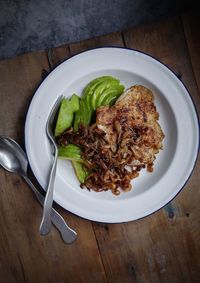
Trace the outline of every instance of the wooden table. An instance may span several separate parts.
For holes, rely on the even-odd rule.
[[[97,223],[85,220],[58,207],[59,212],[63,215],[65,219],[78,233],[78,240],[72,245],[64,245],[57,230],[53,228],[51,233],[45,237],[40,236],[38,230],[42,213],[41,208],[28,187],[21,178],[2,169],[0,171],[0,283],[25,282],[39,283],[43,282],[54,283],[68,282],[72,283],[123,282],[164,282],[168,283],[177,282],[183,283],[190,282],[200,282],[200,173],[200,160],[198,159],[195,169],[189,181],[181,192],[173,201],[157,212],[150,216],[140,220],[123,224],[111,224]],[[24,140],[24,123],[30,101],[38,85],[52,69],[64,60],[81,51],[100,46],[120,46],[137,49],[152,55],[170,67],[185,84],[190,92],[199,112],[200,108],[199,92],[200,88],[200,44],[198,27],[200,23],[198,15],[195,11],[154,24],[146,25],[111,34],[45,51],[35,52],[0,62],[0,134],[12,137],[23,146]]]

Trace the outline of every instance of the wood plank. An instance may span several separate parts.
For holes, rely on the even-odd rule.
[[[196,281],[198,270],[198,247],[195,241],[198,240],[197,225],[198,216],[195,215],[197,208],[192,208],[192,201],[189,207],[184,201],[188,198],[188,192],[181,202],[173,201],[164,211],[160,211],[142,220],[124,224],[108,225],[95,223],[93,224],[107,276],[109,282],[186,282]],[[179,20],[171,20],[173,21],[147,27],[147,26],[124,33],[125,42],[127,42],[127,47],[136,48],[148,52],[162,60],[177,72],[178,75],[183,77],[193,92],[194,96],[197,94],[196,87],[194,83],[194,78],[191,82],[191,65],[188,73],[187,68],[189,64],[188,59],[184,61],[175,60],[178,54],[178,59],[187,58],[186,47],[184,49],[184,42]],[[89,42],[70,47],[76,53],[95,46],[95,41],[90,40]],[[194,183],[199,177],[193,178],[193,189],[192,195],[198,189]],[[174,48],[181,51],[173,57],[171,57]],[[133,43],[129,38],[134,36],[137,44]],[[171,41],[171,34],[173,41],[168,45],[169,38]],[[108,40],[108,45],[112,45]],[[192,264],[190,262],[192,256]],[[155,42],[158,42],[155,47]]]
[[[48,55],[49,63],[52,70],[60,63],[67,59],[71,56],[82,51],[98,46],[114,45],[119,46],[123,45],[122,39],[120,33],[115,33],[108,36],[109,35],[99,37],[95,39],[91,40],[87,40],[80,43],[75,43],[70,45],[52,49],[48,51]],[[87,242],[92,244],[91,237],[89,237],[85,230],[87,229],[86,225],[89,226],[91,225],[91,222],[83,219],[77,216],[65,211],[61,207],[57,207],[59,212],[65,215],[65,219],[70,223],[71,227],[74,227],[78,232],[79,237],[80,241],[84,243]],[[94,254],[89,253],[89,250],[87,251],[85,256],[83,256],[84,260],[86,255],[92,260],[96,269],[96,276],[95,281],[91,281],[95,279],[87,279],[87,282],[104,282],[106,279],[105,274],[99,253],[99,252],[96,248],[93,253]],[[94,268],[94,267],[89,268],[82,268],[82,272],[87,274],[88,272],[88,277]],[[94,232],[90,230],[90,234],[94,236]],[[95,261],[92,259],[95,258]],[[83,266],[83,264],[80,265]]]
[[[198,276],[198,244],[195,243],[199,236],[197,222],[199,213],[196,207],[197,199],[194,208],[191,201],[188,206],[189,192],[177,202],[180,195],[170,204],[169,204],[165,210],[161,210],[147,218],[134,222],[113,225],[105,224],[93,223],[93,225],[106,274],[109,282],[194,282]],[[195,85],[193,86],[194,77],[191,82],[191,66],[189,66],[189,72],[186,70],[189,64],[186,48],[182,31],[179,21],[175,19],[170,22],[160,24],[133,29],[133,32],[127,31],[124,35],[125,40],[133,34],[138,44],[132,43],[127,47],[137,48],[147,52],[146,47],[150,54],[157,57],[168,65],[189,84],[195,97],[197,93]],[[74,54],[97,46],[112,45],[117,42],[118,46],[123,46],[123,41],[119,33],[115,37],[98,38],[98,41],[94,40],[90,40],[70,45],[70,53]],[[191,194],[194,195],[194,191],[197,191],[197,186],[199,181],[198,176],[193,179]],[[172,59],[171,56],[174,47],[181,50]],[[172,34],[173,42],[167,47],[168,41]],[[186,56],[187,60],[185,61],[174,60],[177,56],[180,60]],[[156,47],[153,43],[155,39],[157,43],[158,37],[160,42]],[[146,42],[143,41],[142,35],[145,35]]]
[[[49,69],[47,58],[45,52],[39,52],[35,53],[29,53],[29,54],[17,57],[14,59],[5,60],[0,62],[0,74],[1,104],[0,119],[1,123],[0,128],[2,134],[10,136],[18,141],[23,142],[24,131],[24,127],[27,109],[33,95],[39,83],[44,76],[48,73]]]
[[[107,276],[108,282],[134,282],[135,274],[132,267],[129,263],[130,250],[126,248],[126,244],[124,241],[124,232],[125,228],[124,224],[112,225],[114,224],[102,224],[93,222],[93,226],[99,247],[103,263]],[[78,43],[70,45],[70,50],[72,55],[76,54],[83,51],[93,48],[105,46],[117,46],[124,47],[123,39],[120,32],[88,40]]]
[[[52,234],[44,238],[39,236],[38,230],[41,214],[41,210],[24,183],[16,176],[0,170],[0,190],[1,194],[0,203],[1,210],[0,221],[1,230],[0,235],[0,274],[1,282],[104,282],[138,282],[198,282],[200,265],[199,256],[199,245],[200,241],[198,222],[200,213],[198,204],[199,194],[199,161],[194,172],[186,187],[167,208],[139,221],[122,224],[107,225],[107,224],[94,223],[92,228],[90,221],[84,220],[59,208],[68,223],[78,231],[79,239],[71,247],[63,245],[56,230],[52,229]],[[0,87],[2,102],[0,106],[1,124],[1,133],[11,136],[21,142],[23,131],[23,123],[18,123],[20,115],[23,122],[30,98],[41,79],[49,72],[49,66],[45,53],[28,54],[29,59],[21,57],[9,61],[0,62]],[[140,49],[158,58],[173,69],[183,79],[197,103],[199,110],[197,86],[194,79],[179,19],[169,21],[158,24],[136,28],[125,32],[124,37],[127,47]],[[87,49],[99,46],[112,45],[123,46],[123,41],[119,32],[114,34],[74,44],[49,51],[49,63],[52,68],[71,55]],[[24,104],[19,99],[14,101],[16,88]],[[99,255],[93,230],[93,228],[94,229],[101,257]],[[15,82],[13,86],[9,83],[13,77]],[[10,115],[9,119],[5,115],[5,110]]]
[[[74,277],[72,281],[73,282],[107,282],[106,276],[96,242],[96,240],[92,226],[91,222],[83,219],[71,213],[66,211],[62,208],[60,206],[56,206],[57,210],[64,216],[66,220],[77,232],[78,233],[79,245],[75,254],[79,255],[78,264],[80,264],[84,280],[82,281],[80,276],[78,277],[75,271],[73,275]],[[66,45],[62,47],[52,49],[48,51],[48,59],[52,70],[59,64],[70,57],[72,54],[70,50],[70,47]],[[86,250],[82,255],[80,254],[85,248],[86,244],[90,245],[90,249]],[[68,275],[67,276],[68,272],[66,272],[66,280]],[[95,261],[92,259],[95,258]]]
[[[69,45],[70,51],[71,54],[74,55],[83,51],[94,48],[108,46],[120,46],[120,47],[124,46],[122,38],[120,33],[118,32],[117,32],[103,36],[96,37],[92,39],[90,39],[80,42],[72,44]]]
[[[183,32],[181,23],[179,19],[175,19],[172,21],[167,21],[163,22],[162,26],[162,30],[163,34],[157,33],[155,28],[158,25],[154,24],[136,28],[129,32],[129,31],[124,33],[125,40],[127,47],[133,47],[155,57],[159,60],[165,64],[174,71],[179,78],[184,82],[192,96],[194,100],[197,107],[198,113],[200,110],[200,104],[199,97],[195,80],[193,73],[189,55],[187,47],[185,43],[185,37]],[[178,26],[173,30],[173,22],[176,22]],[[178,51],[174,46],[179,46]],[[150,44],[149,40],[151,40],[151,44]],[[150,45],[152,44],[155,46]]]
[[[73,245],[64,245],[57,230],[53,228],[50,234],[45,237],[40,236],[39,231],[39,225],[41,220],[42,212],[40,207],[25,183],[17,176],[0,169],[0,206],[1,210],[0,217],[0,280],[2,283],[13,282],[104,282],[107,282],[98,251],[97,244],[92,227],[89,221],[84,220],[76,216],[72,216],[68,220],[68,214],[64,214],[66,221],[77,231],[79,238]],[[0,62],[0,91],[1,95],[0,114],[1,123],[0,128],[1,134],[9,136],[15,139],[22,144],[24,129],[24,123],[26,114],[30,100],[41,80],[49,71],[49,64],[46,52],[38,52],[21,56],[14,59]]]
[[[57,65],[58,65],[62,63],[62,62],[70,57],[70,52],[68,44],[63,46],[51,49],[48,50],[48,56],[49,64],[52,71]]]
[[[95,223],[93,224],[100,251],[108,280],[110,282],[195,282],[198,274],[198,244],[195,244],[199,237],[197,227],[199,212],[197,206],[197,198],[195,201],[195,207],[192,207],[192,201],[188,206],[187,199],[192,195],[194,200],[194,193],[197,189],[199,178],[196,174],[197,170],[193,173],[192,190],[188,190],[184,196],[178,197],[180,201],[173,200],[164,210],[161,210],[147,218],[134,222],[113,225]],[[190,86],[193,96],[197,98],[197,91],[188,58],[182,30],[178,18],[173,20],[159,24],[134,29],[124,33],[124,37],[127,47],[136,48],[148,52],[152,55],[157,57],[172,68],[179,76],[183,78],[185,83]],[[89,40],[89,41],[76,44],[70,46],[70,50],[75,54],[81,51],[98,46],[105,45],[98,41]],[[112,45],[112,40],[107,37],[107,45]],[[120,46],[123,46],[123,42],[120,38],[114,40],[120,42]],[[179,51],[174,53],[174,58],[172,55],[174,49]]]
[[[149,270],[149,274],[146,273],[145,282],[149,280],[153,282],[175,282],[197,282],[199,273],[199,268],[200,264],[199,257],[199,241],[200,237],[199,232],[199,221],[200,211],[198,201],[200,194],[198,189],[200,181],[200,177],[198,171],[200,167],[199,159],[195,170],[190,180],[183,191],[179,194],[173,202],[171,212],[173,217],[166,218],[164,211],[160,211],[153,215],[146,221],[150,221],[145,228],[148,234],[149,240],[146,240],[145,232],[143,233],[141,228],[139,228],[140,239],[143,252],[143,258],[147,258],[149,261],[145,268],[151,263],[153,269]],[[199,112],[200,107],[197,88],[186,47],[183,33],[181,23],[178,18],[175,18],[164,22],[136,28],[125,32],[124,36],[126,47],[135,48],[151,55],[157,58],[167,65],[178,74],[186,85],[196,103]],[[134,232],[132,223],[127,224],[128,236],[128,242],[130,246],[135,244],[136,236],[131,238],[131,230],[133,236]],[[156,268],[157,279],[156,279],[154,269]],[[141,248],[138,254],[138,259],[141,252]],[[136,268],[141,266],[136,264]],[[175,262],[179,263],[176,266]],[[154,247],[152,250],[152,243]]]
[[[182,15],[182,19],[185,35],[188,48],[192,66],[199,91],[200,91],[200,38],[199,34],[200,20],[199,12],[197,11],[192,11]]]
[[[93,224],[101,255],[106,272],[107,277],[109,282],[196,282],[198,278],[199,256],[198,258],[199,238],[198,228],[199,210],[197,206],[198,198],[194,199],[197,195],[199,179],[195,170],[193,177],[188,184],[192,184],[190,190],[185,190],[173,201],[169,204],[165,210],[161,210],[147,218],[134,222],[113,225],[95,223]],[[180,23],[178,19],[174,19],[169,22],[165,22],[147,27],[147,26],[131,30],[124,33],[125,43],[129,38],[128,47],[140,49],[149,53],[157,57],[176,71],[190,87],[193,96],[197,98],[197,91],[188,57],[184,43],[184,38]],[[89,43],[80,43],[75,46],[70,47],[75,54],[79,52],[95,46],[95,43],[91,39]],[[171,35],[173,40],[167,47],[168,41]],[[179,51],[171,58],[174,49]],[[134,36],[137,44],[130,39]],[[112,45],[108,38],[107,45]],[[160,42],[155,47],[154,42]],[[189,203],[187,199],[192,199]],[[143,35],[145,39],[143,42]]]

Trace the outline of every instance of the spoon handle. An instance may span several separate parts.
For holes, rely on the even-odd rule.
[[[77,233],[68,226],[62,216],[53,208],[51,208],[51,219],[53,223],[59,231],[61,234],[63,241],[67,244],[71,244],[77,237]],[[45,199],[41,193],[37,190],[31,181],[27,176],[22,176],[29,185],[36,196],[38,200],[42,206],[44,205],[44,201]]]

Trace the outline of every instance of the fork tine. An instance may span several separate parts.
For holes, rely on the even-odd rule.
[[[52,108],[50,112],[48,117],[47,124],[48,124],[53,116],[55,116],[55,111],[56,113],[58,109],[61,101],[62,101],[63,97],[63,95],[60,95],[57,99]]]
[[[55,118],[56,113],[57,113],[61,102],[63,98],[63,95],[60,95],[57,99],[52,108],[49,114],[46,124],[46,131],[47,135],[51,140],[53,142],[55,138],[53,134],[52,125]]]

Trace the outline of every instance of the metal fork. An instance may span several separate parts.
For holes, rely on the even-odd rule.
[[[46,125],[46,132],[49,139],[52,144],[52,149],[54,157],[52,167],[50,173],[49,181],[46,193],[44,205],[43,210],[43,215],[42,220],[40,226],[40,234],[42,235],[46,235],[50,232],[52,224],[51,219],[51,212],[53,201],[53,194],[54,182],[56,173],[57,161],[58,153],[58,149],[52,129],[55,116],[57,113],[63,96],[59,96],[54,105],[49,115]]]

